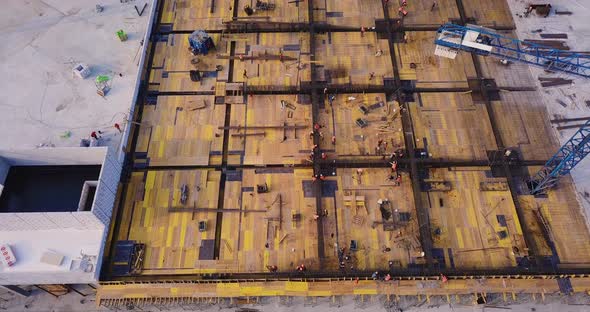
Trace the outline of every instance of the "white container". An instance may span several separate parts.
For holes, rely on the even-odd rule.
[[[91,73],[90,67],[86,64],[82,63],[78,63],[72,70],[72,71],[74,74],[75,75],[82,79],[84,79],[88,77]]]
[[[16,259],[9,245],[5,244],[0,244],[0,261],[4,266],[9,267],[13,266],[16,263]]]

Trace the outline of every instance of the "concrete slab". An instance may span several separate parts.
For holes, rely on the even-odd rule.
[[[3,2],[0,14],[0,76],[4,78],[0,85],[0,146],[4,148],[23,148],[41,145],[50,146],[78,146],[81,138],[88,138],[91,132],[100,130],[105,132],[100,145],[118,146],[121,136],[113,125],[118,122],[123,128],[132,103],[142,43],[149,17],[152,1],[148,1],[148,7],[142,17],[138,16],[133,4],[144,5],[138,2],[122,3],[116,0],[105,0],[100,2],[105,11],[97,13],[95,9],[96,1],[84,0],[80,1],[68,0],[28,1],[8,0]],[[104,98],[96,94],[95,79],[97,75],[109,75],[112,79],[112,88]],[[72,68],[79,62],[87,63],[93,72],[84,80],[72,75]],[[121,28],[129,35],[126,42],[120,42],[115,33]]]

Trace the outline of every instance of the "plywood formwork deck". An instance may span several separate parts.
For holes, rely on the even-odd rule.
[[[192,0],[165,0],[164,3],[161,23],[166,24],[172,24],[172,30],[187,30],[192,31],[196,29],[201,29],[214,30],[223,28],[223,21],[231,18],[233,14],[233,1],[221,0],[200,0],[196,1]]]
[[[486,151],[497,149],[489,121],[481,118],[486,112],[485,106],[480,104],[474,104],[470,93],[419,93],[414,96],[414,101],[410,107],[412,116],[417,147],[426,149],[430,156],[436,158],[471,160],[483,160],[487,159]]]
[[[204,211],[194,212],[170,212],[170,208],[208,208],[214,211],[217,204],[219,189],[220,172],[211,170],[178,170],[174,171],[157,171],[137,172],[133,173],[128,192],[125,200],[129,223],[128,230],[119,233],[119,240],[134,240],[147,243],[143,274],[151,274],[182,273],[185,268],[208,268],[207,262],[198,261],[199,255],[199,250],[202,240],[211,239],[214,234],[211,229],[215,229],[216,213]],[[188,185],[188,197],[185,205],[180,203],[182,184]],[[198,221],[207,221],[209,230],[204,232],[198,232]]]
[[[461,0],[468,19],[470,18],[474,19],[477,24],[492,26],[514,26],[511,12],[507,2],[505,1],[470,0]]]
[[[436,32],[405,32],[406,39],[405,42],[395,44],[396,54],[398,61],[400,75],[400,79],[405,80],[416,80],[416,87],[447,87],[456,88],[467,87],[467,79],[476,76],[475,68],[470,53],[459,53],[454,60],[435,56],[432,51],[436,48],[434,42]]]
[[[221,34],[210,34],[216,47],[209,54],[195,56],[190,52],[188,40],[189,34],[171,34],[166,36],[167,40],[164,42],[158,42],[154,57],[154,62],[150,76],[151,85],[149,90],[162,91],[213,91],[218,80],[227,81],[228,67],[229,63],[228,59],[218,58],[217,54],[226,54],[229,48],[228,40],[221,40]],[[203,74],[203,78],[199,82],[191,81],[190,74],[190,70],[200,70]],[[218,64],[222,67],[222,71],[215,71]]]
[[[424,194],[425,200],[429,203],[431,227],[433,231],[434,245],[444,262],[442,267],[466,269],[480,267],[495,268],[506,268],[515,266],[518,257],[526,256],[527,252],[523,234],[509,190],[499,191],[482,191],[479,184],[483,182],[506,183],[506,179],[488,177],[481,168],[468,168],[440,169],[431,169],[429,179],[450,182],[451,190],[447,192],[429,192]]]
[[[358,32],[320,34],[316,36],[316,42],[317,46],[316,59],[322,68],[319,70],[320,74],[317,81],[327,81],[333,84],[383,85],[384,79],[393,79],[393,72],[387,40],[382,39],[378,39],[376,33],[366,33],[362,34]],[[376,57],[376,53],[381,49],[381,55]]]
[[[274,10],[257,10],[254,14],[249,17],[243,9],[247,4],[252,8],[256,8],[256,0],[240,0],[238,3],[238,18],[253,18],[253,20],[264,23],[264,22],[279,23],[305,23],[309,22],[308,15],[308,5],[303,1],[282,1],[270,0],[262,1],[274,5]]]
[[[311,78],[309,51],[309,35],[304,33],[261,33],[255,34],[240,35],[236,42],[235,56],[253,57],[255,59],[248,59],[240,60],[234,63],[233,82],[245,82],[249,86],[275,86],[279,87],[290,86],[297,86],[302,81],[309,81]],[[280,55],[282,54],[284,58],[281,62]],[[233,34],[230,38],[236,37]],[[299,63],[303,67],[298,67]]]
[[[348,169],[339,169],[337,176],[328,178],[329,183],[335,183],[337,190],[332,194],[325,194],[322,205],[327,211],[327,217],[323,221],[326,261],[326,268],[335,271],[353,272],[357,270],[363,271],[379,269],[384,270],[391,268],[405,268],[411,263],[415,263],[417,258],[421,257],[422,250],[418,238],[418,226],[414,204],[411,198],[412,190],[409,183],[403,183],[399,186],[388,179],[390,174],[389,170],[369,168],[352,168]],[[385,220],[379,208],[379,200],[389,200],[392,204],[386,208],[392,216]],[[393,215],[400,213],[409,215],[408,220],[393,225]],[[344,253],[350,256],[349,260],[344,260],[343,266],[339,265],[338,248],[344,248]],[[357,250],[351,251],[350,246],[352,239],[358,244]],[[392,224],[390,231],[385,229],[388,222]],[[407,174],[402,174],[402,180],[410,178]]]
[[[404,8],[408,13],[403,19],[403,25],[431,25],[438,26],[459,18],[459,13],[456,0],[441,0],[437,1],[425,0],[417,0],[413,1],[407,1],[408,5]],[[388,1],[387,5],[390,17],[401,17],[398,10],[400,6],[398,1]],[[437,2],[437,5],[433,7],[433,2]]]
[[[534,236],[539,238],[534,247],[539,249],[539,254],[550,256],[555,256],[555,260],[559,263],[558,266],[564,268],[574,268],[587,267],[590,263],[590,238],[584,216],[582,212],[579,208],[579,204],[576,198],[575,188],[571,177],[563,177],[560,181],[559,186],[549,191],[546,198],[535,198],[530,195],[519,195],[518,199],[526,210],[525,222],[536,232]],[[532,212],[538,210],[547,221],[549,226],[549,234],[555,246],[556,255],[553,255],[550,246],[546,240],[539,239],[544,236],[543,226]],[[532,167],[531,170],[535,169],[538,170],[538,167]]]
[[[175,1],[164,1],[161,27],[150,67],[148,97],[142,100],[143,109],[133,156],[136,161],[124,193],[116,239],[135,240],[147,245],[143,275],[167,276],[216,273],[267,274],[267,266],[277,266],[280,273],[292,272],[302,262],[311,274],[332,273],[364,274],[376,270],[407,270],[425,264],[424,251],[434,254],[434,268],[457,269],[516,269],[520,258],[529,255],[558,259],[558,267],[590,267],[590,238],[571,182],[567,177],[543,199],[526,195],[525,181],[538,167],[510,171],[513,179],[506,178],[506,168],[486,163],[489,151],[516,150],[524,160],[547,160],[557,148],[539,92],[526,89],[535,83],[526,66],[520,64],[502,65],[497,59],[460,52],[454,61],[433,55],[436,31],[396,31],[392,38],[371,29],[376,19],[397,18],[397,1],[376,1],[313,1],[313,16],[308,16],[308,2],[276,3],[275,10],[246,17],[242,7],[255,1]],[[511,26],[513,21],[505,1],[443,0],[432,10],[432,0],[409,1],[407,18],[389,25],[432,27],[461,17],[484,25]],[[290,294],[290,287],[313,287],[309,285],[268,284],[268,288],[245,286],[245,290],[205,289],[212,297],[240,294]],[[216,48],[207,55],[193,56],[188,50],[188,33],[194,29],[216,30],[212,35]],[[382,293],[385,288],[372,281],[357,290],[341,286],[318,286],[318,292],[304,290],[299,294]],[[394,150],[411,146],[426,154],[407,155],[400,166],[401,186],[391,181],[390,157]],[[378,200],[390,199],[394,213],[404,213],[409,219],[386,230]],[[494,79],[499,90],[489,91],[495,95],[487,104],[476,84],[483,78]],[[199,260],[201,241],[215,239],[215,260]],[[540,210],[549,223],[555,248],[546,239],[533,211]],[[463,166],[435,168],[420,163],[425,156],[436,161],[464,161]],[[438,285],[432,293],[462,291],[473,285],[466,281],[454,288]],[[421,230],[430,226],[433,250],[424,250]],[[424,188],[429,181],[448,182],[451,190],[435,191]],[[400,282],[386,292],[425,292]],[[188,204],[179,206],[179,191],[182,184],[189,186]],[[254,33],[253,29],[268,22],[278,27],[273,31]],[[190,80],[189,70],[200,70],[206,75],[199,83]],[[212,208],[208,211],[170,212],[172,208]],[[327,158],[314,164],[309,158],[316,142],[315,159],[324,152]],[[296,23],[313,31],[292,31],[286,23]],[[526,287],[552,287],[548,281],[534,281]],[[496,191],[481,190],[481,183],[503,186]],[[197,222],[207,220],[209,230],[199,233]],[[239,16],[230,32],[224,28],[234,15]],[[269,193],[257,193],[257,185],[268,185]],[[364,129],[355,124],[358,117],[369,122]],[[347,258],[342,266],[338,251],[342,247]],[[318,30],[331,25],[340,27],[335,32]],[[365,114],[359,109],[381,103]],[[358,251],[348,251],[353,240],[358,244]],[[309,134],[317,126],[317,142]],[[134,289],[129,296],[140,296]]]
[[[456,302],[461,301],[455,295],[472,295],[474,301],[468,302],[476,306],[478,294],[498,294],[502,296],[504,301],[516,301],[520,299],[545,301],[545,296],[560,291],[558,279],[536,279],[496,278],[484,280],[479,279],[459,280],[450,280],[444,284],[439,280],[407,280],[384,282],[377,282],[370,280],[361,280],[357,282],[353,280],[313,281],[261,281],[226,283],[205,283],[201,284],[181,283],[169,283],[169,287],[161,287],[161,284],[146,284],[106,285],[100,286],[97,296],[97,303],[103,303],[108,300],[122,300],[127,299],[139,303],[143,300],[154,298],[182,298],[188,299],[209,298],[225,298],[278,296],[321,297],[352,295],[394,295],[388,300],[397,301],[399,296],[422,296],[421,300],[429,300],[429,296],[452,296],[445,298],[450,302]],[[590,290],[590,279],[586,277],[571,280],[573,291],[578,292],[584,292]],[[145,305],[158,304],[158,302],[143,301]]]
[[[404,147],[399,105],[397,101],[387,101],[385,94],[337,94],[333,100],[327,101],[324,109],[320,111],[320,123],[323,127],[321,131],[323,138],[320,142],[320,147],[328,151],[326,156],[330,159],[334,158],[343,159],[381,159],[385,154],[388,158],[393,151]],[[361,105],[367,108],[382,102],[382,106],[371,109],[369,113],[365,114],[360,110]],[[368,122],[368,126],[364,128],[359,127],[355,121],[360,118]],[[380,140],[385,143],[377,150],[378,144]],[[337,144],[332,144],[333,135],[336,139]]]
[[[154,105],[148,105],[144,106],[143,118],[138,138],[138,144],[135,150],[136,153],[146,153],[149,165],[158,166],[205,165],[218,163],[220,158],[216,157],[221,153],[223,140],[218,127],[223,126],[223,118],[225,111],[225,105],[214,105],[214,96],[160,96]]]
[[[242,129],[230,129],[229,150],[231,154],[238,155],[242,154],[244,158],[233,157],[229,160],[230,164],[264,165],[269,164],[299,164],[305,161],[309,157],[313,144],[309,137],[309,133],[312,129],[311,114],[311,106],[307,104],[301,104],[297,102],[297,97],[292,95],[273,96],[269,95],[256,95],[247,97],[247,105],[232,105],[230,127],[246,127]],[[282,127],[286,126],[295,127],[301,127],[298,129],[270,128],[271,126]],[[285,108],[281,108],[281,101],[286,101]],[[261,128],[248,129],[248,127],[270,127],[259,129]]]
[[[374,25],[374,19],[383,18],[383,11],[381,3],[377,1],[349,0],[313,0],[314,6],[318,8],[318,10],[314,11],[314,19],[317,21],[339,26],[356,27],[360,30],[361,27],[369,27]]]

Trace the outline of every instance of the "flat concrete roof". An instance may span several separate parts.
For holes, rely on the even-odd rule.
[[[28,231],[2,231],[2,242],[11,246],[17,260],[15,265],[9,268],[0,265],[0,284],[57,283],[66,283],[70,282],[83,283],[90,283],[96,281],[96,268],[103,234],[103,230],[87,230],[64,229],[60,230]],[[40,261],[45,252],[54,252],[64,257],[59,265],[46,264]],[[91,261],[93,268],[87,272],[80,271],[78,267],[83,254],[92,257]]]
[[[133,1],[121,4],[119,0],[33,0],[24,2],[20,0],[4,0],[0,12],[0,75],[3,80],[0,85],[0,149],[29,148],[41,145],[54,146],[78,146],[81,138],[88,138],[91,132],[99,130],[104,132],[100,145],[118,146],[122,135],[114,128],[114,123],[118,123],[123,127],[132,104],[142,47],[141,42],[145,34],[153,1]],[[97,75],[109,75],[112,79],[111,91],[103,98],[96,93],[95,79]],[[74,77],[72,70],[77,63],[87,63],[91,69],[91,75],[85,79]],[[122,43],[115,33],[122,28],[128,35],[128,40]],[[149,3],[140,18],[133,5],[143,8],[144,3]],[[105,9],[100,13],[96,13],[95,4],[101,4]]]

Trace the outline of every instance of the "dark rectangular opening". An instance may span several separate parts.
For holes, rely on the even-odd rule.
[[[88,189],[88,191],[85,203],[82,211],[91,211],[95,195],[97,188],[96,186],[89,186]]]
[[[101,165],[77,165],[75,166],[17,166],[11,167],[7,176],[4,189],[0,197],[0,213],[39,212],[70,212],[77,211],[85,181],[98,181]],[[92,205],[95,190],[89,189],[88,199],[86,205]]]

